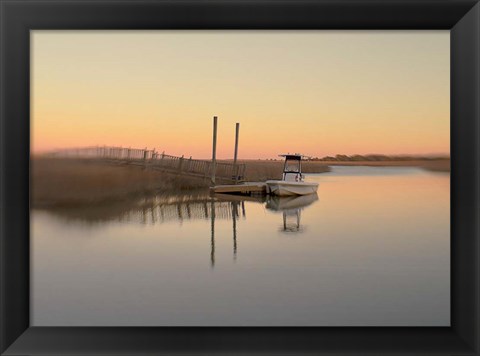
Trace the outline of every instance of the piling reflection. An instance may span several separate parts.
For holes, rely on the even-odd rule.
[[[238,241],[237,226],[240,219],[246,220],[246,213],[245,202],[257,203],[265,206],[267,210],[276,213],[281,213],[283,218],[280,231],[287,233],[301,233],[304,229],[301,223],[301,211],[318,200],[317,193],[305,196],[284,197],[266,196],[247,196],[220,194],[210,195],[206,192],[198,192],[190,194],[161,195],[125,201],[80,208],[70,208],[54,209],[50,211],[70,223],[80,223],[93,226],[107,224],[113,221],[146,225],[153,225],[174,222],[181,224],[191,221],[200,220],[210,220],[210,266],[215,267],[216,220],[232,220],[233,258],[236,261],[238,249]]]
[[[215,210],[215,203],[213,199],[212,199],[210,203],[211,207],[211,251],[210,256],[211,266],[214,267],[215,263],[215,221],[216,217]]]

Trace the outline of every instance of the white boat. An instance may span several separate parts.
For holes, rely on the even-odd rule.
[[[270,194],[281,196],[307,195],[316,193],[318,187],[318,183],[312,182],[305,182],[302,172],[302,168],[301,161],[303,156],[299,154],[288,154],[279,156],[285,157],[284,169],[283,170],[282,180],[270,180],[266,181]]]

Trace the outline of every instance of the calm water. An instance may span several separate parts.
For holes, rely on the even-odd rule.
[[[189,196],[157,197],[111,206],[99,206],[84,210],[32,211],[32,238],[31,323],[35,326],[157,326],[168,325],[213,326],[404,326],[446,326],[450,324],[450,269],[449,174],[433,173],[413,168],[335,167],[331,173],[307,176],[307,180],[320,182],[318,196],[283,199],[234,199],[222,195],[213,200],[201,194]]]

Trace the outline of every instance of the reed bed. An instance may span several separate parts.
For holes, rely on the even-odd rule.
[[[262,160],[242,160],[240,163],[246,164],[246,168],[245,175],[246,179],[250,181],[263,181],[271,179],[281,179],[283,168],[284,162],[279,160],[278,161]],[[324,173],[330,171],[330,167],[323,162],[304,161],[306,162],[302,162],[302,169],[303,173]]]
[[[31,179],[32,202],[34,207],[49,206],[59,206],[81,204],[94,204],[102,202],[127,199],[139,195],[152,193],[193,190],[207,187],[208,183],[200,179],[174,175],[137,166],[127,165],[114,165],[100,161],[90,160],[45,158],[32,159],[31,168]]]

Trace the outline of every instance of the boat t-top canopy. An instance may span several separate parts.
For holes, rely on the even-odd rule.
[[[283,157],[287,160],[302,160],[304,158],[308,158],[307,156],[300,154],[296,153],[294,154],[283,154],[279,155],[279,157]]]
[[[285,162],[284,164],[282,180],[287,181],[285,180],[294,181],[301,181],[303,177],[302,174],[302,167],[301,161],[304,156],[298,153],[292,154],[289,153],[287,154],[278,155],[285,158]]]

